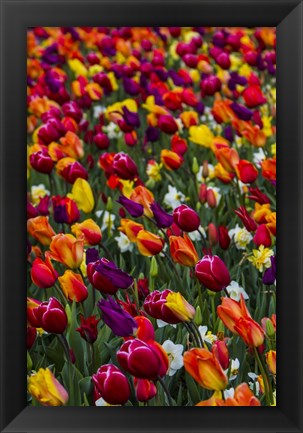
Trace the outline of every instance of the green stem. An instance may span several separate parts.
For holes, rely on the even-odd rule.
[[[187,331],[191,337],[193,343],[196,347],[200,347],[199,340],[198,340],[196,335],[192,328],[190,327],[189,323],[185,322],[183,322],[183,324],[187,330]]]
[[[163,389],[167,397],[167,398],[169,405],[169,406],[173,406],[173,403],[172,398],[168,389],[163,379],[159,376],[157,377],[159,378],[157,378]]]
[[[175,264],[169,255],[164,251],[162,251],[165,256],[169,261],[173,268],[178,279],[181,286],[182,288],[183,283],[180,276]],[[182,290],[180,287],[180,291]]]
[[[270,382],[268,376],[264,367],[257,348],[255,347],[254,346],[254,351],[255,357],[257,361],[259,369],[263,379],[265,391],[265,395],[267,406],[270,406],[273,401],[273,397]]]
[[[67,302],[66,298],[62,291],[58,286],[57,284],[54,284],[54,287],[59,298],[63,305],[66,306]]]
[[[201,232],[200,228],[198,228],[198,231],[201,237],[201,240],[204,248],[207,250],[207,245],[205,237],[203,235],[202,230]]]
[[[203,348],[202,347],[204,346],[203,341],[201,335],[197,326],[194,322],[190,322],[191,327],[195,333],[197,339],[199,344],[199,347]]]
[[[64,350],[65,355],[67,363],[71,363],[71,359],[69,350],[69,346],[65,336],[64,334],[57,334],[58,336],[58,338]]]
[[[108,257],[111,261],[115,261],[114,260],[110,252],[106,246],[101,242],[100,242],[99,246],[100,244],[100,246],[104,251]]]
[[[215,298],[214,300],[215,296],[213,295],[211,295],[211,305],[212,313],[213,329],[214,334],[216,330],[215,328],[216,326],[216,322],[215,305]]]

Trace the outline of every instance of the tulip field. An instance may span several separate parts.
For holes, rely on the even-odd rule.
[[[276,406],[276,62],[276,28],[204,27],[34,27],[27,30],[27,400],[30,406]]]

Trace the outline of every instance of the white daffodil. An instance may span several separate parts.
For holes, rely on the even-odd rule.
[[[260,386],[258,380],[257,381],[258,375],[252,372],[251,372],[247,375],[253,380],[249,382],[248,383],[248,384],[250,388],[255,394],[255,395],[259,395],[260,391]]]
[[[197,229],[196,231],[195,231],[188,233],[188,235],[192,241],[200,241],[201,239],[201,235]],[[206,234],[205,231],[201,225],[199,228],[199,229],[201,233],[202,233],[204,238],[206,238]]]
[[[114,122],[110,122],[108,125],[103,127],[104,132],[106,132],[110,140],[111,139],[118,138],[122,136],[122,133],[119,128]]]
[[[93,117],[95,118],[99,118],[100,114],[104,113],[106,111],[106,107],[101,105],[97,105],[93,107]]]
[[[239,360],[237,357],[235,360],[231,360],[230,375],[229,380],[231,380],[231,381],[236,379],[239,372],[240,364]]]
[[[212,334],[210,330],[209,332],[207,326],[199,326],[199,328],[198,329],[201,336],[203,342],[207,342],[207,343],[211,344],[218,339],[216,335]]]
[[[185,195],[177,190],[176,188],[170,185],[168,185],[168,194],[167,192],[165,196],[163,201],[166,206],[171,208],[174,209],[180,205],[185,201]]]
[[[231,398],[235,397],[234,396],[235,389],[233,388],[229,388],[227,391],[227,389],[223,391],[224,397],[224,399]]]
[[[246,247],[252,239],[252,235],[245,229],[247,228],[240,228],[238,224],[237,224],[235,228],[228,231],[229,237],[234,239],[235,245],[237,249],[241,249],[245,250]]]
[[[114,238],[116,241],[121,252],[122,253],[129,251],[133,251],[134,245],[128,238],[124,233],[120,232],[119,236],[118,236]]]
[[[183,367],[183,357],[182,355],[184,348],[182,344],[175,344],[170,340],[166,340],[162,345],[163,348],[166,352],[168,356],[169,360],[169,367],[168,374],[169,376],[173,376],[177,371],[178,370]]]
[[[101,407],[108,406],[122,406],[120,405],[112,405],[108,403],[101,397],[100,399],[99,397],[99,399],[95,401],[95,406],[103,406]]]
[[[166,326],[173,326],[171,327],[176,328],[177,325],[175,324],[170,324],[160,319],[158,319],[156,320],[158,328],[162,328]]]
[[[254,152],[253,157],[253,161],[256,165],[260,165],[262,161],[266,158],[265,154],[262,148],[260,147],[257,152]]]
[[[96,215],[99,219],[100,217],[102,218],[102,222],[101,231],[107,230],[111,230],[109,231],[112,232],[114,226],[114,222],[116,217],[115,215],[108,212],[109,211],[104,211],[100,210],[98,211],[96,211]]]
[[[245,290],[240,286],[239,286],[238,282],[237,282],[233,280],[226,288],[227,291],[231,299],[236,300],[234,301],[239,301],[241,297],[240,295],[242,294],[245,300],[249,299],[249,297]]]

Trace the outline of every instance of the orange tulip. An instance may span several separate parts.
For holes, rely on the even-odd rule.
[[[236,387],[235,391],[234,396],[233,398],[228,397],[225,402],[224,406],[261,406],[261,404],[259,400],[258,400],[250,389],[246,382],[241,384]]]
[[[83,239],[76,239],[72,234],[66,234],[60,233],[53,237],[50,246],[50,257],[72,269],[77,268],[81,265],[83,259],[84,241]]]
[[[169,238],[170,252],[172,257],[174,261],[182,265],[187,266],[194,266],[197,262],[199,258],[196,250],[190,238],[185,234],[182,236],[170,236]]]
[[[141,254],[149,257],[157,254],[162,251],[165,242],[164,241],[161,237],[150,232],[146,230],[140,230],[137,236],[136,240],[138,249]]]
[[[223,406],[224,404],[224,400],[222,399],[222,395],[221,391],[215,391],[213,395],[207,400],[202,401],[195,405],[198,406]]]
[[[219,391],[225,389],[228,383],[228,379],[216,357],[212,353],[206,349],[202,348],[195,348],[184,353],[183,358],[185,370],[203,387],[210,390],[215,390]]]
[[[72,224],[71,230],[72,232],[78,239],[83,238],[84,240],[84,244],[87,245],[95,245],[99,244],[102,238],[102,235],[100,227],[91,219],[86,219],[88,220],[85,220],[81,223],[77,223],[73,225]]]
[[[144,226],[129,219],[121,219],[121,226],[117,229],[126,235],[131,242],[136,242],[137,238],[139,232],[144,229]]]
[[[234,174],[227,171],[225,169],[222,165],[223,164],[218,163],[214,168],[214,176],[220,180],[221,182],[226,183],[226,184],[232,182],[230,181],[234,178]]]
[[[131,200],[144,206],[144,214],[149,217],[152,217],[153,215],[152,211],[150,210],[150,206],[154,201],[154,197],[153,193],[143,186],[139,185],[140,186],[135,187],[129,198]]]
[[[74,133],[72,131],[68,131],[65,136],[60,139],[60,141],[62,145],[62,149],[64,153],[68,156],[72,158],[78,159],[83,157],[84,153],[83,146],[83,144],[79,137]]]
[[[251,316],[247,308],[242,294],[239,302],[233,300],[229,298],[223,298],[221,305],[217,307],[217,313],[220,318],[226,327],[232,332],[241,337],[248,346],[258,347],[263,344],[264,338],[264,332],[261,326],[251,318]]]
[[[266,220],[267,224],[266,225],[270,232],[275,236],[276,236],[276,212],[272,212],[272,213],[266,216]]]
[[[226,123],[232,120],[236,117],[234,112],[233,111],[230,107],[231,101],[227,99],[225,100],[216,100],[213,105],[212,112],[212,113],[215,118],[219,123],[223,122]]]
[[[266,179],[272,181],[276,181],[276,159],[274,158],[270,158],[265,160],[261,163],[262,172],[262,176]]]
[[[271,350],[267,353],[266,354],[266,362],[271,373],[275,375],[276,375],[276,351]]]
[[[227,147],[221,147],[215,151],[215,155],[218,161],[223,167],[227,172],[231,173],[235,172],[235,168],[236,164],[238,164],[240,159],[238,153],[235,149]]]
[[[270,204],[266,204],[260,205],[259,203],[255,203],[255,209],[252,214],[254,220],[259,224],[263,224],[267,222],[267,216],[272,214],[271,213]]]
[[[27,229],[30,235],[41,243],[41,244],[46,246],[50,244],[52,237],[56,234],[50,224],[47,216],[36,216],[38,217],[28,219],[27,224]]]
[[[58,279],[61,288],[64,294],[69,300],[77,302],[81,302],[85,300],[88,296],[88,291],[86,287],[80,274],[77,274],[70,270],[66,270],[64,274],[60,277]]]

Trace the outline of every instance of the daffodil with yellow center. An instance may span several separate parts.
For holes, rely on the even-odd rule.
[[[264,247],[264,245],[260,245],[258,249],[254,249],[253,251],[253,255],[249,257],[248,258],[249,261],[261,272],[270,267],[271,265],[270,257],[274,254],[273,250]]]

